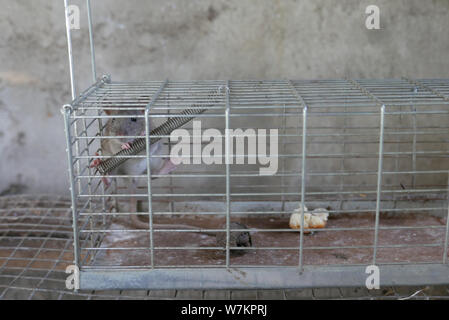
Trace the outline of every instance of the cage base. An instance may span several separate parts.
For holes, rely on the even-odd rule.
[[[368,275],[365,271],[367,266],[316,266],[308,266],[301,274],[298,268],[206,268],[188,269],[184,268],[176,269],[130,270],[85,270],[80,272],[80,290],[139,289],[155,290],[160,289],[269,289],[290,289],[336,287],[364,287]],[[380,274],[380,287],[405,285],[412,286],[449,284],[449,265],[439,264],[423,264],[421,265],[385,265],[379,266]]]

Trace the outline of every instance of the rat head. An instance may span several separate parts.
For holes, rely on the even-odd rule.
[[[116,135],[121,136],[139,136],[145,134],[145,119],[142,117],[143,113],[142,111],[134,110],[105,110],[107,115],[117,115],[121,116],[121,117],[113,118],[109,119],[109,127],[111,131]],[[123,118],[122,116],[127,116]]]

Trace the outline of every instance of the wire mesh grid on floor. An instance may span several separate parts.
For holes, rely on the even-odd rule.
[[[9,196],[0,198],[0,299],[320,299],[324,298],[331,299],[449,299],[449,286],[384,288],[369,291],[364,288],[330,288],[291,290],[173,290],[85,291],[74,292],[65,288],[66,273],[64,268],[73,263],[73,239],[71,227],[70,200],[65,197],[43,196]]]
[[[73,235],[70,208],[70,199],[62,197],[41,196],[37,197],[27,196],[0,197],[0,299],[46,299],[91,298],[99,294],[76,292],[65,289],[65,280],[67,276],[65,270],[67,266],[73,264]],[[126,298],[126,294],[105,293],[100,296],[108,298]]]

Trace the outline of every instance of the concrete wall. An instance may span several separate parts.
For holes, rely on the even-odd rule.
[[[111,74],[114,80],[169,79],[326,78],[356,77],[449,77],[449,0],[432,1],[404,0],[399,1],[315,0],[298,1],[290,0],[216,0],[158,0],[94,1],[93,6],[98,72]],[[0,0],[0,194],[19,192],[67,194],[68,190],[64,134],[60,106],[70,101],[70,92],[65,32],[63,1],[33,0]],[[81,4],[81,30],[74,32],[75,57],[78,89],[85,89],[91,82],[88,38],[84,1],[72,1]],[[376,3],[381,9],[381,30],[366,30],[365,25],[365,6]]]

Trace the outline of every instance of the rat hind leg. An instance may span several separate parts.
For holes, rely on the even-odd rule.
[[[159,172],[159,174],[167,174],[176,169],[176,165],[168,159],[164,159],[164,162],[162,167]]]
[[[145,229],[149,228],[148,222],[141,221],[139,214],[142,208],[142,200],[139,200],[135,195],[137,194],[138,186],[137,180],[133,178],[129,178],[127,182],[127,192],[130,196],[129,199],[129,206],[130,220],[133,228]]]
[[[134,214],[138,212],[138,203],[136,195],[138,189],[137,182],[135,178],[127,178],[125,179],[126,187],[127,185],[126,191],[129,196],[129,213]]]

